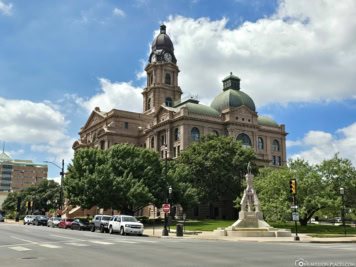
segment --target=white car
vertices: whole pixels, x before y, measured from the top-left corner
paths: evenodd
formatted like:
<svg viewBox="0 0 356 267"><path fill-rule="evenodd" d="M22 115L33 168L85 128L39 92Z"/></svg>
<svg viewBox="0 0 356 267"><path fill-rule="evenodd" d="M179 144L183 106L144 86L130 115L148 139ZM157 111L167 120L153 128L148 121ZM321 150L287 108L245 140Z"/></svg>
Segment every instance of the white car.
<svg viewBox="0 0 356 267"><path fill-rule="evenodd" d="M28 224L28 225L33 223L33 220L35 216L33 215L26 215L24 218L24 225Z"/></svg>
<svg viewBox="0 0 356 267"><path fill-rule="evenodd" d="M109 233L112 234L115 232L119 232L122 235L131 234L142 235L144 230L144 226L142 223L138 222L136 218L132 216L126 215L114 215L109 222Z"/></svg>

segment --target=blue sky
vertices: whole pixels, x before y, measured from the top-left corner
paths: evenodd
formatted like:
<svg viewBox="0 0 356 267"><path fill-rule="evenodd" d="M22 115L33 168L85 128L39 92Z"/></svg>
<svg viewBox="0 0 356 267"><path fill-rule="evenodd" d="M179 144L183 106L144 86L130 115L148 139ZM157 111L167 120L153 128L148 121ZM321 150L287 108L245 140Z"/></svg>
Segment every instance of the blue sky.
<svg viewBox="0 0 356 267"><path fill-rule="evenodd" d="M209 105L214 97L222 91L221 79L231 72L241 77L241 89L254 99L259 114L268 116L285 125L288 134L287 151L288 157L302 157L315 164L337 152L356 163L356 72L356 3L352 0L337 1L310 0L223 0L219 1L197 0L136 0L128 1L90 0L32 1L0 0L0 141L6 141L6 150L13 159L30 159L36 162L48 160L60 164L63 157L67 164L72 157L71 145L78 137L79 130L85 123L92 109L97 106L106 111L114 108L141 112L141 91L145 84L144 67L147 61L151 43L162 22L166 24L168 33L173 41L180 71L179 82L183 92L198 96L201 103ZM58 168L49 165L49 178L59 177Z"/></svg>

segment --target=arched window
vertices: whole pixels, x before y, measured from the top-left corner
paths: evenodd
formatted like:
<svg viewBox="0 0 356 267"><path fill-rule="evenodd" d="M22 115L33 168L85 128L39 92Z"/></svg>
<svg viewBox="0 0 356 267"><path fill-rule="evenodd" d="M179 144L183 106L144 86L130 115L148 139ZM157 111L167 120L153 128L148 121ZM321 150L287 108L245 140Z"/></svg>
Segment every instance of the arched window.
<svg viewBox="0 0 356 267"><path fill-rule="evenodd" d="M170 73L166 73L165 76L165 84L170 85L171 85L171 77Z"/></svg>
<svg viewBox="0 0 356 267"><path fill-rule="evenodd" d="M147 104L147 110L150 110L151 108L151 98L149 98Z"/></svg>
<svg viewBox="0 0 356 267"><path fill-rule="evenodd" d="M239 135L238 135L236 139L237 141L241 141L244 148L245 147L251 147L252 145L251 141L248 135L247 135L243 133Z"/></svg>
<svg viewBox="0 0 356 267"><path fill-rule="evenodd" d="M179 128L175 128L174 133L174 139L175 141L179 141L180 139L180 132Z"/></svg>
<svg viewBox="0 0 356 267"><path fill-rule="evenodd" d="M217 136L218 138L219 134L216 130L213 130L212 133L213 134Z"/></svg>
<svg viewBox="0 0 356 267"><path fill-rule="evenodd" d="M151 148L154 148L154 137L152 137L151 140Z"/></svg>
<svg viewBox="0 0 356 267"><path fill-rule="evenodd" d="M165 103L167 107L172 107L173 103L172 98L168 97L167 96Z"/></svg>
<svg viewBox="0 0 356 267"><path fill-rule="evenodd" d="M280 151L280 146L278 141L276 140L274 140L272 146L272 150L275 151Z"/></svg>
<svg viewBox="0 0 356 267"><path fill-rule="evenodd" d="M258 137L258 149L263 149L264 147L264 143L262 138L260 137Z"/></svg>
<svg viewBox="0 0 356 267"><path fill-rule="evenodd" d="M194 127L195 128L192 128L191 132L191 136L193 141L199 141L200 139L200 132L198 128Z"/></svg>

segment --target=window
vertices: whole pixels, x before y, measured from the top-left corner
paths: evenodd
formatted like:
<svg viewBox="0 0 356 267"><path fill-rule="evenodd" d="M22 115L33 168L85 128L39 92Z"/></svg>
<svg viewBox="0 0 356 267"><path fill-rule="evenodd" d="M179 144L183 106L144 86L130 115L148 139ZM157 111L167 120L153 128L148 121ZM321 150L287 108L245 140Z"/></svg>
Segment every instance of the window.
<svg viewBox="0 0 356 267"><path fill-rule="evenodd" d="M258 137L258 149L263 149L264 147L264 143L262 138L260 137Z"/></svg>
<svg viewBox="0 0 356 267"><path fill-rule="evenodd" d="M272 159L272 165L276 165L276 156L273 156Z"/></svg>
<svg viewBox="0 0 356 267"><path fill-rule="evenodd" d="M171 85L171 77L170 73L166 73L165 76L165 84L170 85Z"/></svg>
<svg viewBox="0 0 356 267"><path fill-rule="evenodd" d="M167 97L165 103L167 107L172 107L173 103L172 99L169 97Z"/></svg>
<svg viewBox="0 0 356 267"><path fill-rule="evenodd" d="M174 158L177 157L177 149L175 146L173 149L173 156Z"/></svg>
<svg viewBox="0 0 356 267"><path fill-rule="evenodd" d="M147 110L150 110L151 108L151 98L149 98L147 104Z"/></svg>
<svg viewBox="0 0 356 267"><path fill-rule="evenodd" d="M181 155L180 154L180 146L177 146L177 156Z"/></svg>
<svg viewBox="0 0 356 267"><path fill-rule="evenodd" d="M151 74L150 77L150 85L154 84L153 83L153 74Z"/></svg>
<svg viewBox="0 0 356 267"><path fill-rule="evenodd" d="M199 141L200 139L200 133L198 128L194 127L195 128L192 128L191 132L191 136L193 141Z"/></svg>
<svg viewBox="0 0 356 267"><path fill-rule="evenodd" d="M174 139L175 141L179 141L180 139L180 132L179 128L175 128L174 133Z"/></svg>
<svg viewBox="0 0 356 267"><path fill-rule="evenodd" d="M237 141L241 141L244 148L245 147L251 147L252 145L251 141L248 135L247 135L243 133L239 135L238 135L236 139Z"/></svg>
<svg viewBox="0 0 356 267"><path fill-rule="evenodd" d="M161 153L161 157L163 160L164 156L164 151L162 149Z"/></svg>
<svg viewBox="0 0 356 267"><path fill-rule="evenodd" d="M275 151L280 151L280 146L278 141L276 140L274 140L272 146L272 150Z"/></svg>
<svg viewBox="0 0 356 267"><path fill-rule="evenodd" d="M165 145L165 135L161 135L161 146Z"/></svg>
<svg viewBox="0 0 356 267"><path fill-rule="evenodd" d="M281 157L280 156L276 157L278 158L277 165L280 166L281 166L282 161L281 163Z"/></svg>
<svg viewBox="0 0 356 267"><path fill-rule="evenodd" d="M105 142L103 139L100 143L100 149L104 150L105 148Z"/></svg>
<svg viewBox="0 0 356 267"><path fill-rule="evenodd" d="M216 130L213 130L212 133L213 134L217 136L218 138L219 134Z"/></svg>
<svg viewBox="0 0 356 267"><path fill-rule="evenodd" d="M154 137L152 137L151 140L151 148L154 148Z"/></svg>
<svg viewBox="0 0 356 267"><path fill-rule="evenodd" d="M125 122L124 125L125 129L128 129L128 122Z"/></svg>

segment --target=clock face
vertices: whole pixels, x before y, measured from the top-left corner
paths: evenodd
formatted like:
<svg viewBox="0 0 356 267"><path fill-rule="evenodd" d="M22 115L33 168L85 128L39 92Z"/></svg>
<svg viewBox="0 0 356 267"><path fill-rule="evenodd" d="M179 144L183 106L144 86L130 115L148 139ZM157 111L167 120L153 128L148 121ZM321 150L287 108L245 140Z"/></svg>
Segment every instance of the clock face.
<svg viewBox="0 0 356 267"><path fill-rule="evenodd" d="M172 55L169 53L165 53L164 56L164 60L168 62L171 62L172 60Z"/></svg>
<svg viewBox="0 0 356 267"><path fill-rule="evenodd" d="M151 62L156 62L157 58L155 54L153 54L151 58Z"/></svg>

